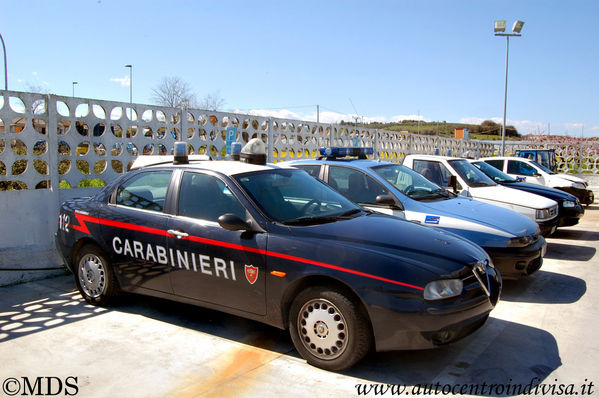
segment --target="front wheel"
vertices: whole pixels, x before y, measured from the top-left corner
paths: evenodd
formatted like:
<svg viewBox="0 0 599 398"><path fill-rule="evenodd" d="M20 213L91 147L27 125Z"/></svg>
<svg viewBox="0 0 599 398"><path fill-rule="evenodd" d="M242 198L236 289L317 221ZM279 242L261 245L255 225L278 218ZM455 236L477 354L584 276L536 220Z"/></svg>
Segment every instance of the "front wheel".
<svg viewBox="0 0 599 398"><path fill-rule="evenodd" d="M310 364L323 369L336 371L349 368L363 358L371 348L372 342L371 332L366 314L357 299L351 298L338 290L324 287L310 287L299 294L291 305L289 324L290 333L294 344L299 353Z"/></svg>
<svg viewBox="0 0 599 398"><path fill-rule="evenodd" d="M77 267L75 275L76 283L79 290L84 299L91 304L98 305L106 305L119 295L120 290L109 261L103 252L95 245L91 244L87 244L80 249L77 255Z"/></svg>

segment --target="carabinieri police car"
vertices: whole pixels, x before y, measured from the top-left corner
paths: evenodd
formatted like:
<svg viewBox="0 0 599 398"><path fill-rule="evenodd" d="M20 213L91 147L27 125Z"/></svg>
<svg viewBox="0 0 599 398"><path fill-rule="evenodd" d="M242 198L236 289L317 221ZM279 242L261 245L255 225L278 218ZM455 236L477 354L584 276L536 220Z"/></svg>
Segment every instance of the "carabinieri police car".
<svg viewBox="0 0 599 398"><path fill-rule="evenodd" d="M78 289L88 303L106 305L124 291L160 297L219 310L290 330L295 347L310 364L329 370L345 369L358 361L372 348L379 351L429 348L452 342L470 334L482 326L499 299L502 279L483 249L469 241L450 233L363 210L325 184L301 170L265 164L264 142L251 140L241 153L242 161L191 160L187 158L185 145L176 144L174 160L147 156L139 157L130 171L92 197L72 200L62 203L56 240L68 268L73 272Z"/></svg>
<svg viewBox="0 0 599 398"><path fill-rule="evenodd" d="M281 163L302 169L329 184L349 199L373 211L396 216L415 222L440 228L460 235L481 246L491 257L495 266L505 279L513 279L531 274L541 267L546 244L536 223L526 217L507 209L462 197L458 197L433 183L411 169L394 163L367 159L373 152L372 148L358 148L331 147L320 149L321 158L292 161Z"/></svg>

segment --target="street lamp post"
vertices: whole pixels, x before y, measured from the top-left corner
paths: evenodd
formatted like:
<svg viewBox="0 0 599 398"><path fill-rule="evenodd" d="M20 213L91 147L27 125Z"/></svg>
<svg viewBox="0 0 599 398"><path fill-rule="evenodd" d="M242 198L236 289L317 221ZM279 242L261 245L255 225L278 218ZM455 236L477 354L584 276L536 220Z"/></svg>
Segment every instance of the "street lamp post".
<svg viewBox="0 0 599 398"><path fill-rule="evenodd" d="M130 104L132 104L132 65L130 64L126 64L125 67L130 69Z"/></svg>
<svg viewBox="0 0 599 398"><path fill-rule="evenodd" d="M509 48L509 37L519 37L524 23L523 21L518 20L513 24L512 31L514 33L505 33L506 20L497 20L494 24L494 28L495 36L506 36L506 56L505 77L504 100L503 124L502 131L502 143L501 152L503 157L505 154L505 142L506 118L507 96L508 72Z"/></svg>
<svg viewBox="0 0 599 398"><path fill-rule="evenodd" d="M4 41L2 36L0 33L0 40L2 43L4 58L4 68L5 86L5 90L9 90L8 89L7 80L8 82L7 75L7 60L6 49Z"/></svg>
<svg viewBox="0 0 599 398"><path fill-rule="evenodd" d="M72 97L76 96L75 95L75 85L79 84L77 83L79 82L73 81L72 84Z"/></svg>

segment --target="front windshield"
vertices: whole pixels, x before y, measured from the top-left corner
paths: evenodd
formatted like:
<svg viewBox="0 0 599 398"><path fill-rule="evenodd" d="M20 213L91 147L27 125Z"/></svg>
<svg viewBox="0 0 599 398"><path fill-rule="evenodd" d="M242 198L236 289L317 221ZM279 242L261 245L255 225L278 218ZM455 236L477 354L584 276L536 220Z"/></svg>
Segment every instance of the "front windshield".
<svg viewBox="0 0 599 398"><path fill-rule="evenodd" d="M517 180L509 175L502 172L496 168L482 161L472 162L472 164L484 173L494 181L498 183L508 183L517 182Z"/></svg>
<svg viewBox="0 0 599 398"><path fill-rule="evenodd" d="M530 161L530 163L547 173L550 174L557 174L552 171L544 166L534 161Z"/></svg>
<svg viewBox="0 0 599 398"><path fill-rule="evenodd" d="M270 170L239 175L234 178L259 208L270 218L278 222L288 224L305 225L336 221L342 218L362 214L361 208L319 180L312 177L304 171L292 169L273 169Z"/></svg>
<svg viewBox="0 0 599 398"><path fill-rule="evenodd" d="M444 189L431 182L418 173L404 166L392 164L377 166L371 169L382 177L404 194L409 197L416 200L446 199L452 196Z"/></svg>
<svg viewBox="0 0 599 398"><path fill-rule="evenodd" d="M480 170L472 165L467 160L463 159L457 159L455 160L449 160L448 162L458 174L466 183L469 187L477 187L494 186L497 184Z"/></svg>

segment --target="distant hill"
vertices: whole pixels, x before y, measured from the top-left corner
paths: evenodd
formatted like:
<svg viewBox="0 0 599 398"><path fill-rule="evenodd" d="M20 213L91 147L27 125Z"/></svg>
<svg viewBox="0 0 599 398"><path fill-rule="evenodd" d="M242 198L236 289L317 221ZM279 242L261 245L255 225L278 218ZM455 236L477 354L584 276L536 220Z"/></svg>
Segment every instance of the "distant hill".
<svg viewBox="0 0 599 398"><path fill-rule="evenodd" d="M358 123L358 126L367 128L380 129L395 131L407 131L412 134L431 135L454 138L456 128L469 128L470 139L501 139L501 125L487 119L479 125L475 124L454 123L442 122L419 122L415 120L405 120L400 122L382 123L375 122L364 124ZM506 126L506 138L519 139L521 136L514 126ZM345 125L354 125L354 122L349 122L341 121L340 124Z"/></svg>

